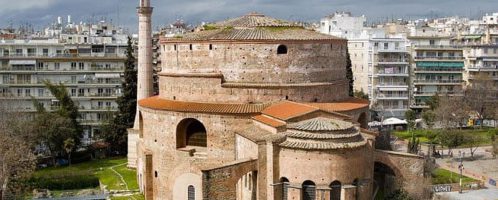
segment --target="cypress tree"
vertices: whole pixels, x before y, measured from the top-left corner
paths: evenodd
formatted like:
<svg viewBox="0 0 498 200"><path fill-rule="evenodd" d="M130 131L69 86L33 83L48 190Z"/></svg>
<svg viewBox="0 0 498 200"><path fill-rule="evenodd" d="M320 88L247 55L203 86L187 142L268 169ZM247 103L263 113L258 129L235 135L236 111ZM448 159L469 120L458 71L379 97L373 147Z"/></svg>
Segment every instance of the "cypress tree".
<svg viewBox="0 0 498 200"><path fill-rule="evenodd" d="M114 114L114 119L107 125L103 127L104 139L110 144L113 151L117 151L121 153L126 153L127 149L127 129L133 127L135 115L136 115L137 93L137 70L135 66L136 59L133 54L134 48L133 50L132 39L128 36L128 43L126 53L127 58L125 62L124 77L124 81L122 84L122 96L118 97L117 101L118 107L118 112Z"/></svg>
<svg viewBox="0 0 498 200"><path fill-rule="evenodd" d="M352 69L352 65L349 52L347 48L346 51L346 57L347 61L346 66L346 78L348 79L349 87L349 96L353 97L354 95L354 88L353 90L354 81Z"/></svg>

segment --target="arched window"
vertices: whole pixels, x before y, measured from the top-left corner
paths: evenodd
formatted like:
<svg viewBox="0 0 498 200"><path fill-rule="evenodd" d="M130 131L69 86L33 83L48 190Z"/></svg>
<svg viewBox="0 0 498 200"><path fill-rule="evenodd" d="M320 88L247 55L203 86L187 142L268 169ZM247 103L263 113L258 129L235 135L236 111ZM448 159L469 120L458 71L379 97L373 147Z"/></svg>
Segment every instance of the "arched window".
<svg viewBox="0 0 498 200"><path fill-rule="evenodd" d="M183 147L190 146L207 147L207 137L206 130L203 124L199 121L195 119L191 118L188 118L183 120L178 124L177 129L177 148L181 148Z"/></svg>
<svg viewBox="0 0 498 200"><path fill-rule="evenodd" d="M305 200L315 200L316 196L316 187L314 182L307 180L308 181L303 182L302 187L302 199Z"/></svg>
<svg viewBox="0 0 498 200"><path fill-rule="evenodd" d="M195 187L191 185L189 185L188 188L188 200L195 200Z"/></svg>
<svg viewBox="0 0 498 200"><path fill-rule="evenodd" d="M282 177L281 179L280 177L280 181L282 185L281 184L282 188L282 200L287 200L288 196L288 193L289 181L286 177Z"/></svg>
<svg viewBox="0 0 498 200"><path fill-rule="evenodd" d="M277 49L277 54L287 54L288 51L287 46L283 45L279 45Z"/></svg>
<svg viewBox="0 0 498 200"><path fill-rule="evenodd" d="M340 200L341 198L341 191L342 187L341 186L341 182L337 181L333 181L330 185L331 189L330 198L330 200Z"/></svg>

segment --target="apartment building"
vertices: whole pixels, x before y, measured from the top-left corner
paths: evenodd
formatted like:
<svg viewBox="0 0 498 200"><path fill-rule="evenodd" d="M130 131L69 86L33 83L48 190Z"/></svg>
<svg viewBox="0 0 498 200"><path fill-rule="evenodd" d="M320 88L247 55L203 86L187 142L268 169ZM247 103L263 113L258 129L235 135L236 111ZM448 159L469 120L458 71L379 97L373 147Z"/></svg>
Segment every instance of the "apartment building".
<svg viewBox="0 0 498 200"><path fill-rule="evenodd" d="M450 36L412 36L407 38L411 41L412 69L412 83L413 91L411 107L416 110L427 108L426 101L433 96L437 94L438 95L459 96L463 95L463 87L466 83L463 79L464 65L463 48L450 43Z"/></svg>
<svg viewBox="0 0 498 200"><path fill-rule="evenodd" d="M63 30L60 35L47 38L40 38L5 40L0 41L0 101L9 106L25 113L32 113L36 111L33 105L32 98L37 99L48 111L56 109L59 103L45 87L45 81L64 84L72 98L78 106L81 114L81 123L84 128L83 144L88 145L92 143L93 136L99 133L101 123L106 120L113 112L117 111L116 99L121 95L121 86L124 67L126 45L126 35L120 35L114 30L105 30L108 26L103 24L90 28L100 30L98 35L87 32L81 32L65 34Z"/></svg>

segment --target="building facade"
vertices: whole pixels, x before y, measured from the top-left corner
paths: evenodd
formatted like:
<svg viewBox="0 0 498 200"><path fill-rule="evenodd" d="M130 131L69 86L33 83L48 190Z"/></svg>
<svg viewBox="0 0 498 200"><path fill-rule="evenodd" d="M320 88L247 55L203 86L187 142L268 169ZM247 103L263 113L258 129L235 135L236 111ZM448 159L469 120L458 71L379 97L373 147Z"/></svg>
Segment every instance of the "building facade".
<svg viewBox="0 0 498 200"><path fill-rule="evenodd" d="M435 95L463 96L463 88L466 84L463 78L464 66L463 47L450 44L450 37L444 36L414 36L409 38L411 42L413 65L412 63L413 74L412 72L413 96L413 100L411 106L414 109L429 108L426 104L427 100Z"/></svg>
<svg viewBox="0 0 498 200"><path fill-rule="evenodd" d="M84 128L84 134L82 140L83 146L93 143L92 136L99 133L101 123L107 120L117 108L116 100L121 94L121 77L124 71L126 41L121 37L116 37L104 31L100 25L93 28L102 30L100 35L68 33L63 32L59 35L48 38L1 40L0 45L0 98L5 105L25 113L36 113L32 99L37 99L48 111L58 109L58 102L45 86L45 82L65 85L71 97L78 106L81 114L80 121Z"/></svg>

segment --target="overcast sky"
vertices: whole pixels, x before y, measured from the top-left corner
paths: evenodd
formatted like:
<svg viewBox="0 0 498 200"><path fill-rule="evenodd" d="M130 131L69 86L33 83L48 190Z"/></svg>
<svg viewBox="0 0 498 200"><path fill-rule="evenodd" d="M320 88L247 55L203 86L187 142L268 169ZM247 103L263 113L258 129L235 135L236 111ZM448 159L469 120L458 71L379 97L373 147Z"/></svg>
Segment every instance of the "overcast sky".
<svg viewBox="0 0 498 200"><path fill-rule="evenodd" d="M277 18L298 21L317 21L322 17L336 11L350 11L355 15L366 15L369 21L377 21L389 18L417 19L428 17L437 17L457 15L475 17L487 13L498 12L498 0L175 0L151 0L154 8L153 20L154 28L170 23L179 18L189 23L197 24L203 21L216 21L245 14L252 11L258 11ZM64 16L71 15L74 22L105 19L110 20L127 28L132 32L136 31L137 18L136 11L138 0L0 0L0 27L4 27L11 23L16 27L23 23L31 23L37 28L41 28L56 20L57 16Z"/></svg>

